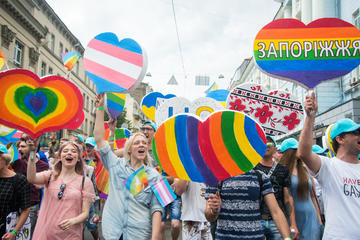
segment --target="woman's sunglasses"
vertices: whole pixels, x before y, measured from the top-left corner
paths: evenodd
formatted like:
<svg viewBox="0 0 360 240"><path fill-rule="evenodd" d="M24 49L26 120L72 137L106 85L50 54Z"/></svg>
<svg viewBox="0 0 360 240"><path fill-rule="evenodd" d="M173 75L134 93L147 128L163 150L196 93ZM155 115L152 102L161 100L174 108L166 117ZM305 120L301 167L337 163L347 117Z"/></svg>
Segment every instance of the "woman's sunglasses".
<svg viewBox="0 0 360 240"><path fill-rule="evenodd" d="M60 192L58 194L58 198L59 200L62 199L65 187L66 187L66 184L62 184L60 187Z"/></svg>

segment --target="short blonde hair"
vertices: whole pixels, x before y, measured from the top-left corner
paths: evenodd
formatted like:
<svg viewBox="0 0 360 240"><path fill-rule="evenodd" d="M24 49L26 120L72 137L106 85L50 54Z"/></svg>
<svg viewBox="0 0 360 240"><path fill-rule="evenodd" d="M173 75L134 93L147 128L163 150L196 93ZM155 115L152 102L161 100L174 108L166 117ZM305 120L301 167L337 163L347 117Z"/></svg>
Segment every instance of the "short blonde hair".
<svg viewBox="0 0 360 240"><path fill-rule="evenodd" d="M144 134L140 132L136 132L135 134L134 132L126 142L124 148L124 157L125 161L129 162L130 160L130 153L129 155L130 148L132 145L134 141L137 136L141 136L147 139L145 135ZM149 153L147 152L144 160L144 164L150 166L151 166L151 163Z"/></svg>
<svg viewBox="0 0 360 240"><path fill-rule="evenodd" d="M11 159L11 155L9 154L4 153L0 153L0 160L5 160L7 166L9 166Z"/></svg>

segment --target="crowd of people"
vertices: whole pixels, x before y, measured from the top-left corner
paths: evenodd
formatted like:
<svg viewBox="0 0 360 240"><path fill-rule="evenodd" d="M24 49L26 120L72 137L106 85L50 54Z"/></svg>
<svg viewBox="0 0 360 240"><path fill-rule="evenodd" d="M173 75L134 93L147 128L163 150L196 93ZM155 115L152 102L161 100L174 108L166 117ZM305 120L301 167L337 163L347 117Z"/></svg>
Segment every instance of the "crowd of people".
<svg viewBox="0 0 360 240"><path fill-rule="evenodd" d="M360 239L360 232L358 228L360 221L360 165L359 161L360 147L360 125L349 119L341 119L334 124L330 133L336 157L327 158L326 149L313 144L313 126L317 108L317 102L314 95L307 96L304 105L306 119L298 141L291 137L278 144L273 136L266 136L267 150L259 164L249 172L223 180L216 186L207 186L203 183L189 182L168 176L156 163L152 150L152 140L157 129L152 122L145 122L139 132L133 132L122 149L113 150L113 145L116 120L109 122L110 136L106 142L104 123L104 95L100 94L95 99L97 109L94 130L94 137L84 139L80 134L58 140L55 133L50 134L48 151L44 153L40 147L40 138L32 139L25 133L16 144L21 157L12 163L7 147L0 144L0 236L2 240L25 239L49 239L74 240L82 239L86 227L95 240L99 239L100 233L98 228L101 223L101 235L106 239L112 240L141 239L165 239L166 222L170 221L172 239L178 239L181 234L183 240L208 239L264 239L271 240L284 239L325 240L346 239ZM175 200L163 208L150 186L165 176L176 196ZM124 183L128 177L143 168L149 185L135 195L128 190ZM108 171L108 191L106 195L97 185L97 175L100 164ZM11 217L16 221L12 224L8 223Z"/></svg>

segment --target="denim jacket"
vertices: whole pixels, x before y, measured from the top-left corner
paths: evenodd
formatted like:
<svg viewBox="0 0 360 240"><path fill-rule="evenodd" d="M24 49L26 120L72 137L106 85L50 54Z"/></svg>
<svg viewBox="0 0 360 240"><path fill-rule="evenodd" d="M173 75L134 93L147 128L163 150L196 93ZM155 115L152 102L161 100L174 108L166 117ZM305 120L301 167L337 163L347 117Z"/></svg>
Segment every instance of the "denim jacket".
<svg viewBox="0 0 360 240"><path fill-rule="evenodd" d="M160 211L163 215L163 209L155 195L151 190L150 186L161 178L156 170L149 166L145 166L145 171L149 184L145 189L134 197L125 187L124 180L130 176L135 170L131 168L130 164L122 158L118 158L111 150L109 145L106 143L105 147L96 150L99 154L104 167L109 171L109 191L108 198L105 204L102 220L102 229L103 237L107 240L118 240L122 234L124 240L131 239L151 239L152 229L152 214L156 211Z"/></svg>

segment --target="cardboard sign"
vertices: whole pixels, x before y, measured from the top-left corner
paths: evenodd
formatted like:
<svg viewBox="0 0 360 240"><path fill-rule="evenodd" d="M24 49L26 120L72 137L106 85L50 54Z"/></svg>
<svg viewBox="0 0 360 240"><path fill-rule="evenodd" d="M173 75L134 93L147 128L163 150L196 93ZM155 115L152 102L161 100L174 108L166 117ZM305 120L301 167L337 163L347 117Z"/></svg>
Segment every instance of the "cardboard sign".
<svg viewBox="0 0 360 240"><path fill-rule="evenodd" d="M48 76L40 79L36 74L28 70L22 69L16 69L0 73L0 123L12 128L18 129L28 134L33 138L40 136L44 132L56 131L62 129L74 129L79 127L84 120L83 105L83 98L78 88L72 83L66 79L59 76Z"/></svg>
<svg viewBox="0 0 360 240"><path fill-rule="evenodd" d="M275 77L293 81L308 89L313 88L323 81L343 76L350 72L360 64L360 32L358 28L351 24L340 19L334 18L323 18L314 21L307 25L296 19L278 19L268 24L259 31L254 42L254 57L257 64L261 70L270 75Z"/></svg>
<svg viewBox="0 0 360 240"><path fill-rule="evenodd" d="M67 52L62 54L62 60L65 67L66 67L70 72L73 68L77 63L81 56L78 52L72 51L74 52Z"/></svg>
<svg viewBox="0 0 360 240"><path fill-rule="evenodd" d="M106 112L110 115L111 119L116 119L121 113L123 111L126 99L126 94L124 93L106 93L105 104L105 108Z"/></svg>
<svg viewBox="0 0 360 240"><path fill-rule="evenodd" d="M153 139L152 147L155 158L159 165L168 175L185 180L205 183L214 186L221 180L247 172L257 165L264 155L266 151L266 138L261 126L249 117L242 113L234 111L225 110L212 113L205 121L192 114L182 114L174 116L165 121L157 130Z"/></svg>
<svg viewBox="0 0 360 240"><path fill-rule="evenodd" d="M152 92L143 97L143 98L140 105L142 110L145 115L146 116L153 121L155 121L155 112L157 100L158 98L169 99L177 96L173 94L171 94L163 95L162 93L158 92Z"/></svg>
<svg viewBox="0 0 360 240"><path fill-rule="evenodd" d="M91 40L86 47L83 60L87 75L96 84L98 93L107 92L125 92L136 87L141 82L145 75L147 67L147 58L144 50L135 40L128 38L123 39L119 41L116 35L110 32L106 32L98 35Z"/></svg>
<svg viewBox="0 0 360 240"><path fill-rule="evenodd" d="M279 135L284 134L294 129L299 126L304 117L303 107L301 103L294 98L291 94L283 91L275 90L269 92L261 86L256 84L246 83L233 89L230 94L227 100L226 107L228 109L242 112L258 121L264 129L267 135Z"/></svg>

